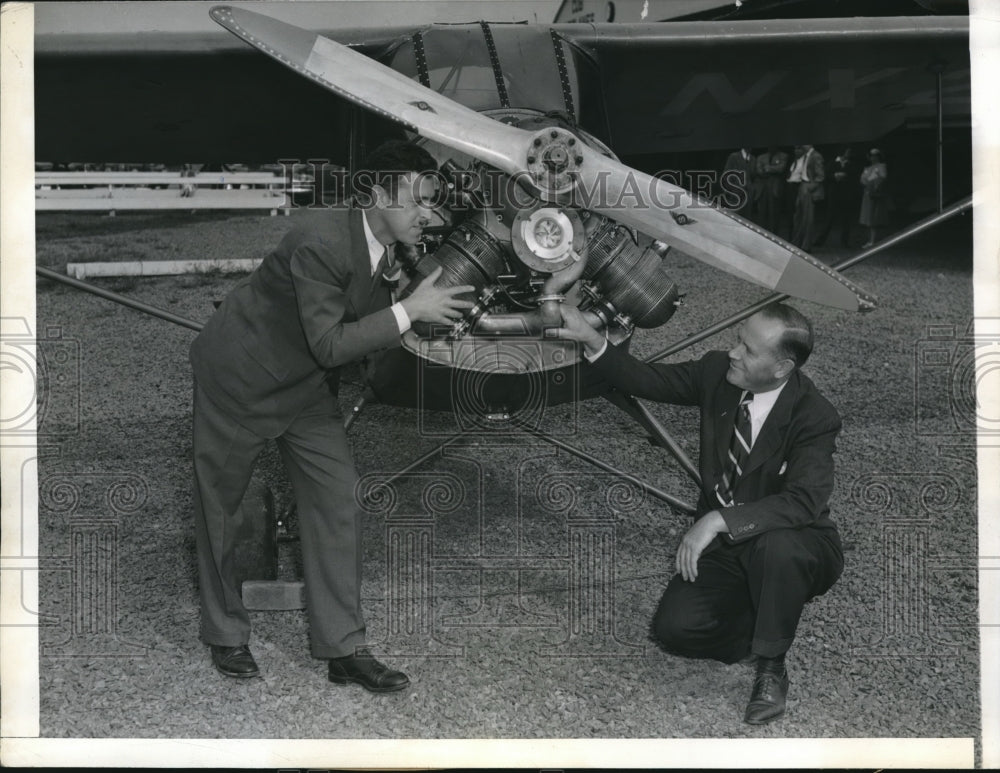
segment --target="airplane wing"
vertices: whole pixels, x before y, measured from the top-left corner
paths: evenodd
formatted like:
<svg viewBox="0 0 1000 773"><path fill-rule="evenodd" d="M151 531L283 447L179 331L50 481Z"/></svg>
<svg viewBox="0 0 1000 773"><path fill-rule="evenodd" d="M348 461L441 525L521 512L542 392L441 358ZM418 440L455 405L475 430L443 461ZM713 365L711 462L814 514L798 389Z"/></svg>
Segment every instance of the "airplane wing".
<svg viewBox="0 0 1000 773"><path fill-rule="evenodd" d="M971 111L968 17L914 17L621 24L567 24L554 27L558 34L593 60L600 79L607 122L607 141L620 155L798 144L844 144L875 139L899 128L924 129L935 126L937 78L941 70L943 118L948 125L969 126Z"/></svg>
<svg viewBox="0 0 1000 773"><path fill-rule="evenodd" d="M373 29L302 26L419 78L413 50L419 46L429 62L431 87L457 89L451 96L478 110L519 102L544 102L575 114L581 126L608 144L620 156L810 142L814 144L872 139L900 126L924 126L936 116L936 66L943 66L944 114L948 124L969 125L968 18L926 16L882 19L786 20L597 25L482 24L410 25ZM273 163L281 158L346 160L345 140L351 112L346 101L220 32L41 35L36 38L36 159L49 161L181 163L212 160ZM488 34L495 45L499 71L515 73L509 89L497 90L491 59L479 53ZM278 3L273 6L290 15L298 4ZM534 73L529 90L518 73ZM207 19L208 7L194 6Z"/></svg>

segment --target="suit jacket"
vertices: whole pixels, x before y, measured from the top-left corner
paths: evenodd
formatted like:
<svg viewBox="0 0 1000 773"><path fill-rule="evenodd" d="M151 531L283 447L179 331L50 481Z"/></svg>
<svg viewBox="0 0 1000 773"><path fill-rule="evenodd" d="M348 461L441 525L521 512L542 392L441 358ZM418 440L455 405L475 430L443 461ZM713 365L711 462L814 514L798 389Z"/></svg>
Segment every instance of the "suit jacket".
<svg viewBox="0 0 1000 773"><path fill-rule="evenodd" d="M805 190L809 192L814 201L819 201L823 200L825 193L824 181L825 179L825 169L823 156L814 148L807 152L806 161L806 174L808 181L802 183Z"/></svg>
<svg viewBox="0 0 1000 773"><path fill-rule="evenodd" d="M610 384L635 396L674 404L699 406L701 414L699 467L703 485L697 507L698 516L717 508L730 528L724 539L735 544L773 529L815 527L836 530L829 516L828 500L833 488L835 440L842 424L838 413L807 377L796 369L785 386L759 432L734 493L735 506L720 508L713 492L722 475L733 430L735 413L742 390L725 381L729 363L726 352L710 352L700 359L680 364L646 364L610 344L605 353L592 364Z"/></svg>
<svg viewBox="0 0 1000 773"><path fill-rule="evenodd" d="M756 156L755 172L760 185L758 189L760 195L769 195L773 197L780 197L783 191L789 167L789 154L782 151L776 151L772 153L764 152Z"/></svg>
<svg viewBox="0 0 1000 773"><path fill-rule="evenodd" d="M339 366L375 351L399 345L400 335L390 304L389 290L371 275L371 264L360 210L326 209L307 213L252 274L235 286L191 345L190 358L196 381L217 405L250 430L268 438L280 435L304 407L320 400L331 400L339 381Z"/></svg>
<svg viewBox="0 0 1000 773"><path fill-rule="evenodd" d="M741 150L736 150L728 156L723 169L724 180L722 186L722 205L735 210L744 210L751 202L751 192L756 176L756 164L754 155L750 155L748 159L744 158Z"/></svg>

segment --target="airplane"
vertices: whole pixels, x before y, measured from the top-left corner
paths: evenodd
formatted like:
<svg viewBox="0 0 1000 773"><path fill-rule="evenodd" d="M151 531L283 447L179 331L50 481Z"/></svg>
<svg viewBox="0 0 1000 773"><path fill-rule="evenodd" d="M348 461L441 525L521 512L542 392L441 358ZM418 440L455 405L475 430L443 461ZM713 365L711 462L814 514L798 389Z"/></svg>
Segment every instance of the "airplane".
<svg viewBox="0 0 1000 773"><path fill-rule="evenodd" d="M36 158L185 160L222 157L249 162L334 159L350 171L367 150L388 137L419 137L441 163L447 198L423 253L406 256L415 282L440 265L450 284L474 284L476 305L453 329L411 331L370 376L369 386L379 403L443 410L467 410L509 421L539 399L549 405L601 396L614 400L676 456L676 446L635 403L588 379L575 347L546 336L559 320L558 303L575 303L614 344L627 345L636 328L659 327L672 317L682 294L669 277L672 250L776 292L849 310L871 310L877 300L837 271L766 231L655 173L626 165L620 157L714 151L731 147L862 142L904 127L923 126L934 111L964 131L968 124L968 17L946 16L529 24L480 22L346 30L292 24L278 19L303 4L253 5L204 9L231 36L176 34L135 40L68 38L36 45ZM58 117L69 112L78 122L68 134ZM678 4L705 14L709 3ZM328 205L320 194L310 206Z"/></svg>

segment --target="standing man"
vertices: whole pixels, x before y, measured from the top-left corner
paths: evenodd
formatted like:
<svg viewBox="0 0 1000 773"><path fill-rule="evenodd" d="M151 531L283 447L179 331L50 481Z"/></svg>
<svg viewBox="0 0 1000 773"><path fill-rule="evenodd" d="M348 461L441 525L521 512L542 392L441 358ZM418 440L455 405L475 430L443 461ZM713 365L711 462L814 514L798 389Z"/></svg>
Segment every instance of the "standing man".
<svg viewBox="0 0 1000 773"><path fill-rule="evenodd" d="M611 385L640 398L700 407L700 473L702 480L696 520L681 540L676 557L676 573L663 594L651 626L654 634L666 649L681 656L734 663L752 656L756 659L756 676L743 720L756 726L783 715L789 683L784 661L806 601L829 590L844 567L838 530L829 518L828 499L833 489L835 440L842 424L838 413L799 369L812 351L813 335L810 323L794 308L780 303L758 312L739 326L736 345L728 352L714 351L695 361L669 365L644 363L605 341L573 306L563 305L559 336L584 343L584 355Z"/></svg>
<svg viewBox="0 0 1000 773"><path fill-rule="evenodd" d="M755 159L748 148L742 148L729 154L725 163L721 178L721 204L733 213L746 218L750 218L753 199L753 189L756 177Z"/></svg>
<svg viewBox="0 0 1000 773"><path fill-rule="evenodd" d="M758 182L755 199L754 212L754 220L766 230L776 233L781 225L786 182L789 165L789 155L785 152L773 146L756 158L756 175Z"/></svg>
<svg viewBox="0 0 1000 773"><path fill-rule="evenodd" d="M852 149L846 146L833 162L832 179L827 200L828 209L825 224L815 241L817 245L824 244L832 229L838 228L840 245L845 248L849 246L850 233L854 214L857 210L857 199L855 192L857 188L855 184L856 170L852 157Z"/></svg>
<svg viewBox="0 0 1000 773"><path fill-rule="evenodd" d="M436 189L435 161L426 151L411 143L391 142L376 149L357 178L365 206L309 211L251 275L233 289L192 344L190 356L195 378L193 432L195 525L201 602L201 637L210 647L214 667L229 677L252 677L260 673L248 646L251 624L234 577L234 539L245 516L240 505L258 456L269 438L274 438L294 489L300 526L304 581L313 657L328 659L328 680L342 684L355 681L374 693L405 689L409 678L377 661L365 646L365 625L361 608L361 524L354 491L357 478L337 399L340 365L400 344L400 335L415 321L449 324L471 304L454 298L472 287L435 288L440 268L403 301L393 304L383 274L391 265L394 245L415 245L427 223Z"/></svg>
<svg viewBox="0 0 1000 773"><path fill-rule="evenodd" d="M792 232L790 242L807 252L811 250L815 232L815 205L825 197L823 183L825 178L823 157L810 145L800 145L795 147L796 159L792 166L788 181L796 190L794 205Z"/></svg>

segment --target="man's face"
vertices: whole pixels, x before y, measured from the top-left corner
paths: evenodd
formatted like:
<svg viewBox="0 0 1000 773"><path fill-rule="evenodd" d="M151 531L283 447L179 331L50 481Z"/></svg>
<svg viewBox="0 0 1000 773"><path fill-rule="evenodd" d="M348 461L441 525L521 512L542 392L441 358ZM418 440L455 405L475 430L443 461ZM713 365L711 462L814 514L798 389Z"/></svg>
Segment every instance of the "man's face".
<svg viewBox="0 0 1000 773"><path fill-rule="evenodd" d="M805 154L805 146L801 145L795 145L794 148L794 154L797 159Z"/></svg>
<svg viewBox="0 0 1000 773"><path fill-rule="evenodd" d="M758 314L749 318L737 328L737 343L728 353L730 365L726 375L727 381L737 387L753 392L763 392L776 388L783 382L794 366L791 360L777 355L778 345L784 328L781 323Z"/></svg>
<svg viewBox="0 0 1000 773"><path fill-rule="evenodd" d="M396 241L412 245L418 242L424 227L429 223L439 183L435 176L412 172L400 178L395 201L391 200L387 191L380 186L376 186L376 207L392 241Z"/></svg>

